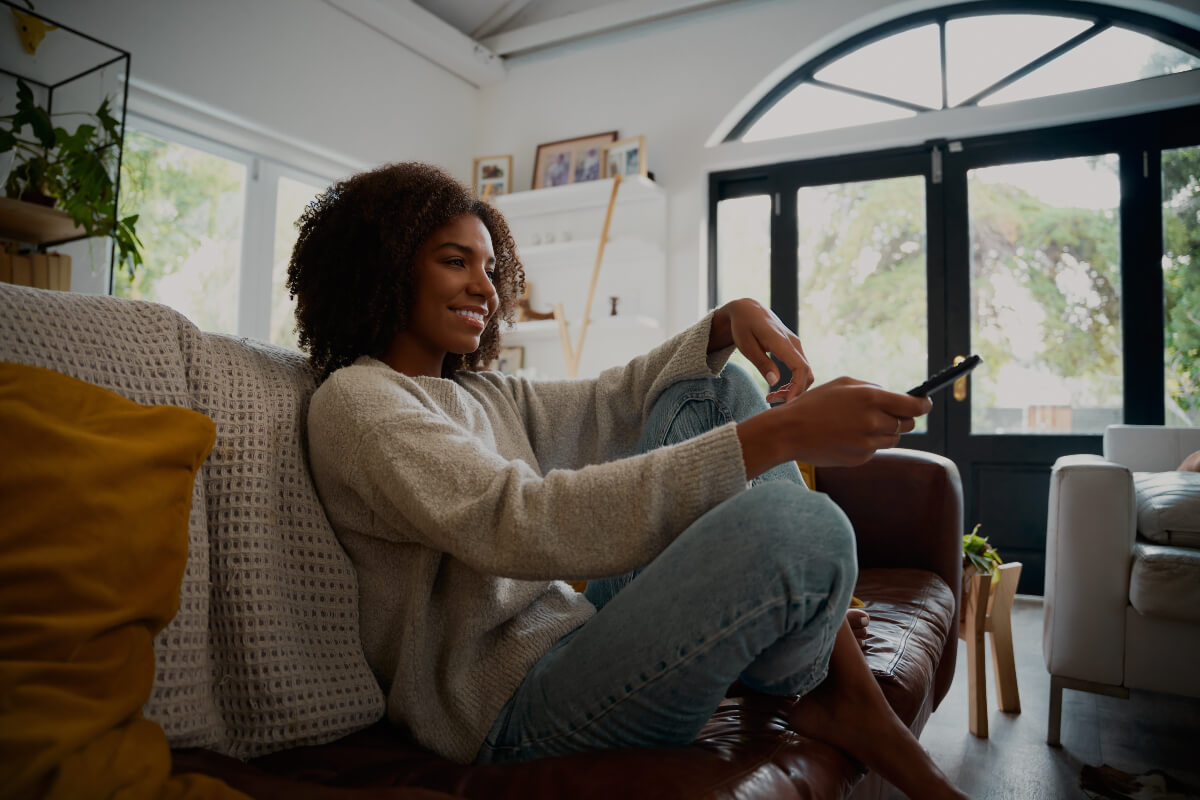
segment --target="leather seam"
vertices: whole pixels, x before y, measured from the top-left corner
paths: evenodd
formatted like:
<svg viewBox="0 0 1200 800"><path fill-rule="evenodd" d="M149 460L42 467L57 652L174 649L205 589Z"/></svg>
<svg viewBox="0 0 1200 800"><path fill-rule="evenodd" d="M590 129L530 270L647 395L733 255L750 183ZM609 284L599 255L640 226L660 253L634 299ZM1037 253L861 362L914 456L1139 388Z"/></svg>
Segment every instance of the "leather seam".
<svg viewBox="0 0 1200 800"><path fill-rule="evenodd" d="M915 624L906 631L904 636L901 641L901 646L897 648L896 653L890 661L886 670L887 674L894 674L894 667L899 663L901 656L907 649L907 645L915 630L916 626ZM926 610L929 593L929 585L927 584L923 587L917 609L922 612ZM918 620L922 618L914 614L914 619Z"/></svg>

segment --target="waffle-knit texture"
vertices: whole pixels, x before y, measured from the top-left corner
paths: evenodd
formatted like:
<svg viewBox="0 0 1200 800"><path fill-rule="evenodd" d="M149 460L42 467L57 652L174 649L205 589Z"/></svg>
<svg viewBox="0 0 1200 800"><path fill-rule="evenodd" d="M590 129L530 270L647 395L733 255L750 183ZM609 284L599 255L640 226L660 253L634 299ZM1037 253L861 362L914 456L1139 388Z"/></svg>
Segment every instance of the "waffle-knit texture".
<svg viewBox="0 0 1200 800"><path fill-rule="evenodd" d="M408 729L417 742L459 763L472 762L494 719L534 663L562 637L595 613L585 598L557 579L587 579L621 574L649 562L700 515L747 487L740 444L732 422L680 444L636 455L637 442L655 399L673 382L719 372L729 351L707 355L710 317L644 356L591 380L534 383L493 373L460 373L456 380L404 376L369 356L334 373L314 394L308 415L312 471L330 520L357 568L361 588L362 638L369 662L388 690L388 718Z"/></svg>
<svg viewBox="0 0 1200 800"><path fill-rule="evenodd" d="M177 405L205 413L216 423L217 440L194 485L189 530L189 551L177 615L156 639L157 678L143 714L162 725L173 747L205 746L238 757L250 757L293 746L330 741L380 719L384 698L365 661L358 635L357 579L319 504L307 466L303 426L315 376L301 354L249 340L201 332L180 314L159 304L0 285L0 360L42 366L105 387L139 403Z"/></svg>

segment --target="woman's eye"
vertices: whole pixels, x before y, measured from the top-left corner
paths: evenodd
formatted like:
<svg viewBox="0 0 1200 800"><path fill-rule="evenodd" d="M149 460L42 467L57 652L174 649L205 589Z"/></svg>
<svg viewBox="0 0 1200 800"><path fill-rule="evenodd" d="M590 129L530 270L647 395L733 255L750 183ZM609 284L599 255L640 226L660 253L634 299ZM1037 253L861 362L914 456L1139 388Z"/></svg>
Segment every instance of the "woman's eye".
<svg viewBox="0 0 1200 800"><path fill-rule="evenodd" d="M456 257L448 259L446 263L461 267L465 267L465 261L461 258Z"/></svg>
<svg viewBox="0 0 1200 800"><path fill-rule="evenodd" d="M486 272L487 277L490 282L495 283L497 276L496 270L492 270Z"/></svg>

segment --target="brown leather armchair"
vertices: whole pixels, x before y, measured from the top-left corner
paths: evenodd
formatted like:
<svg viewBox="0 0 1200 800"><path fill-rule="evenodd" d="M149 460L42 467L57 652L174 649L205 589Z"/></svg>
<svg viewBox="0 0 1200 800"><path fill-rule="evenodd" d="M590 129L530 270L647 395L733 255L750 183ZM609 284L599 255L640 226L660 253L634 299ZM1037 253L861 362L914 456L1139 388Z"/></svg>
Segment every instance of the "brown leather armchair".
<svg viewBox="0 0 1200 800"><path fill-rule="evenodd" d="M732 691L694 743L682 748L596 752L514 765L462 766L425 752L382 723L329 744L282 751L245 763L202 750L176 750L174 771L211 773L256 798L291 800L339 798L578 798L807 798L869 797L882 793L882 783L842 752L789 730L786 712L793 699ZM952 462L928 453L898 449L882 452L861 468L817 469L817 489L830 495L847 513L857 532L860 576L856 591L871 616L866 657L894 710L917 735L948 690L954 672L961 577L962 496L960 478Z"/></svg>

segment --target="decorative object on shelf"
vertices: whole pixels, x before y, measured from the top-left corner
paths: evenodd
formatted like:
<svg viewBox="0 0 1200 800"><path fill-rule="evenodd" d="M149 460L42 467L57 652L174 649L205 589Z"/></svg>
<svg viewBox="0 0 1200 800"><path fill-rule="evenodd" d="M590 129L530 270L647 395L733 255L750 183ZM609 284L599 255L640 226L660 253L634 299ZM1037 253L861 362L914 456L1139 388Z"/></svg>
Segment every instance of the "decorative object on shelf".
<svg viewBox="0 0 1200 800"><path fill-rule="evenodd" d="M531 284L526 281L523 293L518 302L518 322L537 320L543 320L552 319L554 316L553 312L537 312L532 310L530 298L531 290Z"/></svg>
<svg viewBox="0 0 1200 800"><path fill-rule="evenodd" d="M495 369L504 374L509 375L516 375L524 366L524 347L520 346L509 346L501 348L495 363Z"/></svg>
<svg viewBox="0 0 1200 800"><path fill-rule="evenodd" d="M646 154L645 136L640 135L615 142L604 150L604 177L641 175L648 176Z"/></svg>
<svg viewBox="0 0 1200 800"><path fill-rule="evenodd" d="M48 31L58 30L58 26L48 23L40 17L11 8L14 20L24 52L33 56Z"/></svg>
<svg viewBox="0 0 1200 800"><path fill-rule="evenodd" d="M119 109L114 109L111 85L116 79L104 69L114 65L123 70L127 92L130 54L51 22L35 12L26 14L39 24L23 21L30 31L58 29L101 46L117 55L89 69L62 80L45 74L49 65L30 59L29 69L38 73L36 77L9 73L16 82L15 112L0 116L0 154L9 153L14 157L4 184L5 203L0 206L0 236L43 251L46 247L88 237L101 236L112 237L114 266L123 265L132 275L143 262L142 245L136 233L137 215L118 217L119 168L123 144L125 95L118 93ZM68 86L67 97L80 98L80 81L100 79L101 102L93 113L74 109L63 112L55 101ZM62 126L78 121L71 131ZM35 96L35 86L44 97Z"/></svg>
<svg viewBox="0 0 1200 800"><path fill-rule="evenodd" d="M610 296L609 300L611 304L610 316L614 316L614 317L618 315L618 309L619 297L615 296Z"/></svg>
<svg viewBox="0 0 1200 800"><path fill-rule="evenodd" d="M513 157L509 155L475 157L473 167L473 188L477 196L488 199L506 194L512 191L511 184L512 165Z"/></svg>
<svg viewBox="0 0 1200 800"><path fill-rule="evenodd" d="M542 144L537 147L531 189L544 188L600 179L602 177L604 148L616 140L617 132L612 131L581 137Z"/></svg>
<svg viewBox="0 0 1200 800"><path fill-rule="evenodd" d="M45 289L69 291L71 280L71 256L57 253L31 253L25 254L0 252L0 282Z"/></svg>
<svg viewBox="0 0 1200 800"><path fill-rule="evenodd" d="M621 179L619 175L613 177L613 184L601 233L582 319L576 345L572 348L563 304L559 302L554 303L554 316L558 326L568 378L577 378L584 344L590 320L590 310L594 300L601 266Z"/></svg>
<svg viewBox="0 0 1200 800"><path fill-rule="evenodd" d="M986 666L984 658L984 634L990 634L991 639L993 668L999 709L1006 712L1021 713L1012 637L1011 610L1022 567L1020 562L1003 563L997 551L977 532L981 526L977 524L970 534L963 536L963 594L960 609L959 637L967 643L968 668L969 730L974 736L988 738L988 726L986 692Z"/></svg>

